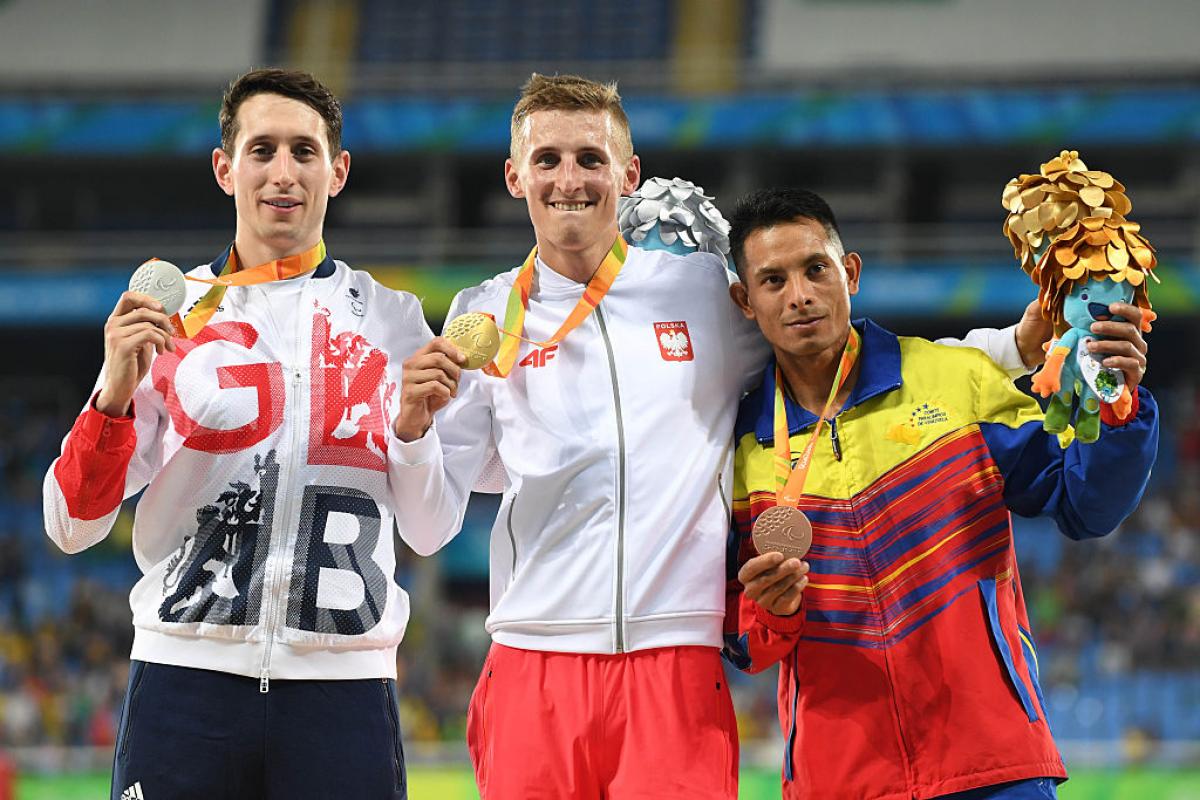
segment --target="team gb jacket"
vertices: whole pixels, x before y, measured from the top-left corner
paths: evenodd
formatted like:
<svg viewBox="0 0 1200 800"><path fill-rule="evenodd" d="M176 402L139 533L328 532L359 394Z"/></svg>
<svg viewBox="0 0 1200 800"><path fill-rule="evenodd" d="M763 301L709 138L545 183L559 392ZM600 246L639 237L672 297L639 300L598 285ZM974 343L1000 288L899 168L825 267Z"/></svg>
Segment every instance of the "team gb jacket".
<svg viewBox="0 0 1200 800"><path fill-rule="evenodd" d="M143 575L133 589L134 659L230 672L262 678L341 679L395 676L395 649L408 622L408 597L394 581L392 474L396 468L390 448L390 421L397 408L401 360L432 337L415 296L381 287L369 275L327 258L313 273L286 281L230 289L209 324L193 340L175 339L176 350L158 356L136 392L130 418L110 419L87 404L43 482L46 532L65 552L79 552L109 535L122 499L145 489L134 516L133 551ZM192 273L210 278L225 264L225 255ZM185 309L209 287L191 282Z"/></svg>

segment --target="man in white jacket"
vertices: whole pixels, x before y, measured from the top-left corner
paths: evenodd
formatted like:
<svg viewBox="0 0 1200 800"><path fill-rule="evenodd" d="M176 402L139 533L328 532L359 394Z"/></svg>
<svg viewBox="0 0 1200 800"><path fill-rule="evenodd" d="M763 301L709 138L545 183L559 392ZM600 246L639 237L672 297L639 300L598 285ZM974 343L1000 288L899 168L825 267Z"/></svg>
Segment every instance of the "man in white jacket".
<svg viewBox="0 0 1200 800"><path fill-rule="evenodd" d="M488 459L498 454L504 470L504 497L491 537L491 612L486 624L493 641L468 713L468 741L483 798L734 798L737 784L737 727L721 667L730 442L738 399L766 364L766 344L730 301L724 260L705 252L683 256L626 246L618 234L617 199L638 187L641 169L615 88L572 76L532 77L514 109L506 181L511 195L526 201L538 244L525 265L458 294L449 315L483 311L533 343L504 349L487 372L461 370L462 356L452 344L438 337L405 362L400 413L394 422L396 458L409 466L397 482L399 527L415 550L432 554L459 531L470 492ZM1011 333L982 337L1011 368L1024 369Z"/></svg>
<svg viewBox="0 0 1200 800"><path fill-rule="evenodd" d="M310 74L258 69L231 83L221 108L222 145L211 154L216 183L234 199L238 222L233 243L211 263L191 270L181 337L176 335L160 304L142 294L124 293L105 326L105 362L93 394L44 480L46 533L66 552L79 552L108 536L122 500L144 489L134 522L133 551L143 575L131 593L135 631L130 678L115 755L111 798L349 797L400 798L406 796L395 687L396 650L409 616L407 595L396 583L392 528L394 462L388 447L402 357L431 338L416 297L387 289L327 255L321 238L327 204L346 184L351 157L341 146L341 106Z"/></svg>

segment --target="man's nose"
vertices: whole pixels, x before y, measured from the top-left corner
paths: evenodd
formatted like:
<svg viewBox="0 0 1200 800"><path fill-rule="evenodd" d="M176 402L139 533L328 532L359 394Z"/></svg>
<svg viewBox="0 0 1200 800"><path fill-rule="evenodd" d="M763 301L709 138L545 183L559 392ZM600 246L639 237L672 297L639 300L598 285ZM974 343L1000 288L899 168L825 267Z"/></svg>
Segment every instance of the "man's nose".
<svg viewBox="0 0 1200 800"><path fill-rule="evenodd" d="M271 166L271 179L273 183L282 187L290 186L294 182L292 156L290 152L284 148L280 148L276 153Z"/></svg>
<svg viewBox="0 0 1200 800"><path fill-rule="evenodd" d="M786 298L789 305L797 308L808 304L812 302L811 288L809 281L802 277L793 277L788 280L786 290Z"/></svg>
<svg viewBox="0 0 1200 800"><path fill-rule="evenodd" d="M572 160L565 159L561 162L556 181L560 193L567 196L573 196L583 188L584 180L584 170Z"/></svg>

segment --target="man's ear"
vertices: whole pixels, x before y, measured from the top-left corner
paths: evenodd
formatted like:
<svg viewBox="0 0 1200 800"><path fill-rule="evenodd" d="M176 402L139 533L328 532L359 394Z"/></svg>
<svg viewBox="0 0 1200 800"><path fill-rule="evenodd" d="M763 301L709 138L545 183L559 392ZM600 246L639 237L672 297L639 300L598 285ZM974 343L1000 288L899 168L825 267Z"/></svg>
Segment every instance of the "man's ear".
<svg viewBox="0 0 1200 800"><path fill-rule="evenodd" d="M626 196L632 194L638 187L640 183L640 160L638 156L634 154L624 169L622 190L621 194Z"/></svg>
<svg viewBox="0 0 1200 800"><path fill-rule="evenodd" d="M755 313L749 303L748 291L745 285L739 281L730 285L729 289L729 293L732 300L739 308L747 320L755 320Z"/></svg>
<svg viewBox="0 0 1200 800"><path fill-rule="evenodd" d="M350 155L348 151L342 150L340 154L334 159L333 166L333 179L331 183L329 194L330 197L336 197L344 188L348 179L348 175L350 167Z"/></svg>
<svg viewBox="0 0 1200 800"><path fill-rule="evenodd" d="M214 176L220 188L228 196L234 196L234 186L232 178L232 160L222 148L218 147L212 151L212 164Z"/></svg>
<svg viewBox="0 0 1200 800"><path fill-rule="evenodd" d="M845 268L848 291L849 295L857 295L859 288L859 283L862 267L862 260L859 254L855 252L851 252L846 254L843 260L843 264Z"/></svg>
<svg viewBox="0 0 1200 800"><path fill-rule="evenodd" d="M517 167L511 158L505 160L504 170L505 184L511 196L518 199L524 198L524 193L520 185L519 174Z"/></svg>

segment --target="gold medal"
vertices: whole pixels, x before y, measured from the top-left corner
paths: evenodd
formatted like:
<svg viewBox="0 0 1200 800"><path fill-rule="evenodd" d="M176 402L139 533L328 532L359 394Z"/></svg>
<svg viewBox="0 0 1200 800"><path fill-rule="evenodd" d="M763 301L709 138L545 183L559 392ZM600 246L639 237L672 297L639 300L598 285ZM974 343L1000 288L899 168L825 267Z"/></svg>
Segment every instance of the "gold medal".
<svg viewBox="0 0 1200 800"><path fill-rule="evenodd" d="M450 341L466 356L467 360L463 367L467 369L479 369L492 362L500 348L500 334L494 320L489 316L481 312L470 312L459 316L449 322L443 332L443 337Z"/></svg>
<svg viewBox="0 0 1200 800"><path fill-rule="evenodd" d="M760 554L775 552L781 553L786 558L803 558L810 549L813 537L811 524L805 515L793 506L773 506L760 514L754 522L752 533L754 545Z"/></svg>

